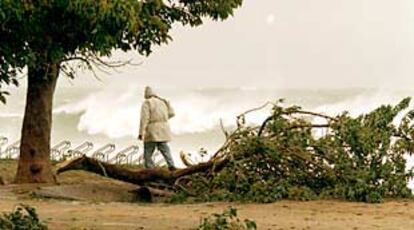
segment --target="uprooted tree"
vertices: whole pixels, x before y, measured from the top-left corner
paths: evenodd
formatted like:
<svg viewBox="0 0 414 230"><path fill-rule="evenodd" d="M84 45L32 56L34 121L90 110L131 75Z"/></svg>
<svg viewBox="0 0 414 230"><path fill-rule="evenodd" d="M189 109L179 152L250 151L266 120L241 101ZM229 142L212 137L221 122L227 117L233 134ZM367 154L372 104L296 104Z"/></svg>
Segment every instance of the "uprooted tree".
<svg viewBox="0 0 414 230"><path fill-rule="evenodd" d="M410 98L406 98L395 106L385 105L369 113L353 118L346 112L333 117L303 110L298 106L283 107L276 103L271 114L261 126L253 127L245 124L244 113L237 118L237 129L230 133L225 131L227 139L224 145L213 155L209 161L197 164L190 164L186 155L181 156L188 167L172 172L162 169L143 169L135 171L127 168L108 164L85 156L69 162L57 171L60 173L70 170L85 170L123 181L149 187L157 183L163 185L163 189L174 193L173 199L181 200L189 198L201 201L217 201L215 200L269 202L285 198L306 200L321 197L327 197L368 202L380 202L385 197L400 198L411 197L411 191L407 186L409 181L413 176L413 168L407 168L407 158L414 152L414 110L407 111L410 103ZM315 122L322 119L321 123Z"/></svg>
<svg viewBox="0 0 414 230"><path fill-rule="evenodd" d="M126 63L110 62L100 59L104 57L110 57L115 50L129 51L134 50L143 55L150 55L153 45L160 45L171 40L170 33L173 23L177 22L184 25L197 26L202 24L204 18L210 18L214 20L223 20L231 16L234 10L242 4L242 0L78 0L47 0L43 1L31 0L1 0L0 5L0 87L11 84L18 85L17 77L27 70L28 85L25 111L21 139L21 148L16 183L55 182L49 161L50 153L50 139L52 120L52 104L54 92L59 75L65 75L71 78L75 77L76 69L79 67L91 70L104 67L119 67ZM0 89L0 101L5 102L8 93Z"/></svg>

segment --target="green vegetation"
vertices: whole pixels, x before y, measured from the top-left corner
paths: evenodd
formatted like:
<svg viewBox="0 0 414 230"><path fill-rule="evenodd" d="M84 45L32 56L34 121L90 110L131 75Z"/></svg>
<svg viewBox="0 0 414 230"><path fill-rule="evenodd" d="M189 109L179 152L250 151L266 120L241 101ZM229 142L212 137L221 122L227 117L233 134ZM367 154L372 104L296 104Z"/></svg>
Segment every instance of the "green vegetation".
<svg viewBox="0 0 414 230"><path fill-rule="evenodd" d="M37 1L25 1L3 0L0 4L0 86L11 84L18 85L16 74L23 72L25 67L29 67L29 71L55 64L59 65L61 72L71 77L76 77L67 62L76 60L84 62L86 68L93 67L89 64L99 63L99 57L110 57L113 51L117 49L124 51L136 50L139 54L148 55L152 52L153 46L164 44L171 40L170 32L174 23L179 23L183 25L196 26L202 25L205 19L224 20L231 16L236 8L242 4L242 0L213 0L209 1L195 0L171 0L167 1L155 0L138 1L134 0L59 0ZM5 101L4 97L0 97L0 101ZM5 92L0 91L0 96Z"/></svg>
<svg viewBox="0 0 414 230"><path fill-rule="evenodd" d="M227 210L220 214L214 214L210 217L208 218L204 218L201 223L197 230L253 230L257 229L257 226L255 221L250 220L246 219L242 222L237 216L237 209L230 207Z"/></svg>
<svg viewBox="0 0 414 230"><path fill-rule="evenodd" d="M228 141L215 158L218 163L224 159L230 162L207 171L190 176L181 182L177 195L173 198L176 202L190 198L196 201L227 201L272 202L282 199L310 200L320 198L337 198L351 201L380 202L385 198L408 198L413 195L407 186L409 179L413 177L413 168L407 169L405 156L414 153L414 110L408 110L410 98L406 98L395 106L387 105L382 106L369 113L353 118L346 111L334 117L330 117L305 111L296 106L288 107L274 106L272 115L259 127L250 127L244 124L244 116L239 116L239 128L228 136ZM313 123L315 117L321 118L324 123ZM314 135L320 129L325 131L324 135Z"/></svg>
<svg viewBox="0 0 414 230"><path fill-rule="evenodd" d="M7 93L2 87L10 85L18 85L18 76L27 72L28 83L25 114L23 124L20 148L19 164L16 176L16 183L55 183L50 163L50 138L52 122L53 98L58 78L62 75L72 78L76 78L76 71L80 69L95 70L105 68L116 68L131 63L127 61L108 61L114 51L136 51L138 55L149 55L152 51L154 46L165 44L172 40L170 33L174 23L191 26L197 26L202 25L205 19L222 20L229 18L233 13L235 9L241 6L243 0L171 0L167 1L157 0L59 0L29 1L1 0L0 5L0 102L5 103Z"/></svg>
<svg viewBox="0 0 414 230"><path fill-rule="evenodd" d="M47 225L40 221L35 208L22 204L17 207L15 211L10 213L4 213L3 216L0 216L0 229L5 230L46 230L48 229Z"/></svg>

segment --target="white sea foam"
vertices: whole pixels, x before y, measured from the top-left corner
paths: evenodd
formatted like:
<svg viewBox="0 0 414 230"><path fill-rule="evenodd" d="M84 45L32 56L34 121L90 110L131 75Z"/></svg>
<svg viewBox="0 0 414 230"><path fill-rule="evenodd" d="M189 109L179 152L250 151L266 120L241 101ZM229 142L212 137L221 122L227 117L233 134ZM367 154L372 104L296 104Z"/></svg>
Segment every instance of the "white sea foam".
<svg viewBox="0 0 414 230"><path fill-rule="evenodd" d="M136 136L138 131L140 112L140 105L143 101L142 94L137 88L130 88L129 90L123 91L118 90L104 91L94 93L79 101L63 105L54 110L55 113L81 114L79 123L77 127L79 131L87 132L89 134L103 134L111 138L115 138L131 136ZM176 135L208 131L218 127L221 118L225 126L234 125L236 115L259 104L258 98L252 98L246 97L239 101L231 97L219 97L212 95L206 95L193 90L188 92L172 95L169 99L174 107L177 115L171 121L172 132ZM248 122L257 124L264 120L269 111L263 110L246 116Z"/></svg>
<svg viewBox="0 0 414 230"><path fill-rule="evenodd" d="M355 96L351 98L345 98L338 102L332 104L328 104L322 105L316 108L315 107L315 111L322 112L329 115L335 115L339 114L344 111L348 111L351 116L356 116L367 113L377 108L382 105L387 104L395 105L407 96L402 93L394 92L380 90L378 91L367 91Z"/></svg>
<svg viewBox="0 0 414 230"><path fill-rule="evenodd" d="M6 113L4 112L0 114L0 117L5 118L19 118L23 117L23 114L15 113Z"/></svg>
<svg viewBox="0 0 414 230"><path fill-rule="evenodd" d="M313 105L306 108L330 115L335 115L347 110L353 116L368 112L383 104L396 104L407 94L388 91L359 91L358 95L330 96L324 92L304 92L300 95L300 91L284 94L278 94L277 90L271 92L258 89L242 89L223 90L217 89L185 90L181 91L177 89L160 91L160 94L170 100L176 111L176 117L171 120L172 132L177 135L184 134L206 132L217 128L221 118L225 126L235 125L235 116L242 112L262 104L267 101L276 100L280 95L292 102L291 98L296 97L295 104L303 104L301 100L318 101ZM89 92L82 98L77 98L67 103L57 104L53 114L66 114L78 116L77 130L91 135L100 134L110 138L135 137L138 131L140 112L140 106L143 100L142 95L142 87L132 86L128 90L109 87L101 91ZM254 124L260 124L269 113L269 109L253 113L247 116L247 121ZM15 111L2 110L0 117L22 117L22 113L16 113L19 109ZM323 119L315 122L322 123Z"/></svg>

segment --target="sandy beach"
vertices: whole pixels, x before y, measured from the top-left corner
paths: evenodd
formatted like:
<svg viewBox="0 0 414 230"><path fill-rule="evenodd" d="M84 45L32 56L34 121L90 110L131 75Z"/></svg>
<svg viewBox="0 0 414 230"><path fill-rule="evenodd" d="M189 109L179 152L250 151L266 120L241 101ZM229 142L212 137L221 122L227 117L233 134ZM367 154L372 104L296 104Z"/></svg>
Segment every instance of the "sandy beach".
<svg viewBox="0 0 414 230"><path fill-rule="evenodd" d="M50 229L146 229L193 229L200 223L200 219L212 213L220 213L229 206L237 208L241 219L247 218L255 220L259 229L327 229L363 229L367 230L374 229L414 229L414 201L388 201L382 204L374 204L353 203L337 201L313 201L309 202L283 201L271 204L252 204L218 203L188 204L182 205L160 204L105 203L98 203L71 201L43 200L17 200L1 197L0 202L0 212L13 210L16 204L21 203L29 204L37 208L41 218L49 224Z"/></svg>
<svg viewBox="0 0 414 230"><path fill-rule="evenodd" d="M270 204L214 203L180 204L158 203L141 203L125 202L131 200L131 195L128 191L135 188L135 185L130 184L81 171L64 172L58 176L59 185L0 185L0 212L10 212L20 203L28 204L36 208L42 220L47 221L50 229L65 230L85 229L89 230L134 229L166 230L171 229L193 229L199 225L201 218L207 217L213 213L221 213L230 206L237 208L241 220L246 218L257 221L258 229L284 230L293 229L310 229L325 230L336 229L351 230L362 229L366 230L387 229L393 230L402 229L414 229L414 200L388 200L381 204L372 204L327 200L303 202L299 201L282 201ZM3 178L8 182L12 181L17 165L15 161L3 160L0 163L0 171ZM44 194L54 196L54 199L46 199Z"/></svg>

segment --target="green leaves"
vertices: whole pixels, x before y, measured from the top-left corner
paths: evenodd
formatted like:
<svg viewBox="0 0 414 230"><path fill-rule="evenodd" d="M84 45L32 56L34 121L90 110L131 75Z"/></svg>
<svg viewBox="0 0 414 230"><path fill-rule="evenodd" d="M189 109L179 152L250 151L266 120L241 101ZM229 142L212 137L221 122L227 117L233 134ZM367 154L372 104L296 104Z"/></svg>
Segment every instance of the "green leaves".
<svg viewBox="0 0 414 230"><path fill-rule="evenodd" d="M242 0L212 0L208 1L204 0L180 0L179 2L183 3L188 8L190 13L196 15L200 15L204 17L210 17L215 20L219 20L219 19L223 20L233 15L233 9L234 9L242 5Z"/></svg>
<svg viewBox="0 0 414 230"><path fill-rule="evenodd" d="M406 98L395 106L388 105L380 107L369 113L353 118L347 113L343 113L335 117L329 117L311 112L303 111L297 106L288 107L274 106L273 113L266 121L262 135L258 136L258 129L247 127L242 122L234 136L232 143L226 150L226 157L231 161L221 171L203 173L192 177L191 185L197 199L205 201L219 200L234 201L272 202L282 199L308 200L326 197L373 203L381 202L385 197L398 198L412 197L411 192L407 186L410 179L414 176L413 169L406 169L406 155L413 153L414 147L414 110L407 111L411 98ZM325 117L327 124L322 137L314 135L314 130L321 128L312 123L314 116ZM402 121L397 119L403 115ZM305 114L309 116L298 116ZM208 181L203 183L199 181Z"/></svg>
<svg viewBox="0 0 414 230"><path fill-rule="evenodd" d="M1 64L2 60L1 58L0 61L0 103L6 104L6 96L10 94L6 91L2 90L2 86L6 85L7 86L11 85L18 86L19 84L18 80L17 79L17 70L10 69L5 63Z"/></svg>
<svg viewBox="0 0 414 230"><path fill-rule="evenodd" d="M135 50L142 55L150 55L154 45L160 45L168 43L172 39L170 31L174 23L180 23L184 25L198 26L202 24L205 18L220 19L225 19L232 15L234 10L241 6L242 0L188 0L184 1L176 0L163 1L159 0L147 0L143 1L131 0L64 0L30 1L1 0L0 5L0 87L8 79L14 78L17 72L21 72L24 68L50 64L60 64L75 57L81 57L91 61L103 56L109 57L114 50L119 49L126 51ZM71 70L71 77L75 76Z"/></svg>
<svg viewBox="0 0 414 230"><path fill-rule="evenodd" d="M232 229L243 230L256 230L257 228L256 222L248 219L246 219L242 221L238 218L237 209L233 208L234 207L230 207L222 213L218 214L219 213L212 214L212 216L208 218L204 218L201 223L197 229L198 230L224 230L228 229L228 230Z"/></svg>
<svg viewBox="0 0 414 230"><path fill-rule="evenodd" d="M22 204L20 204L14 212L2 214L4 215L0 217L0 229L5 230L47 230L48 226L41 222L36 212L35 208Z"/></svg>
<svg viewBox="0 0 414 230"><path fill-rule="evenodd" d="M126 1L122 0L56 0L35 2L27 1L8 1L0 2L0 17L2 24L0 28L0 36L4 45L8 46L13 42L18 42L16 46L11 49L9 55L11 59L21 58L33 52L39 57L46 54L45 59L37 63L50 61L54 63L66 55L70 56L76 52L89 52L106 55L119 48L125 51L136 48L141 54L147 55L151 53L153 44L159 45L171 39L169 32L174 22L179 22L185 25L189 24L193 26L202 24L203 17L210 17L214 19L225 19L231 15L234 9L241 5L242 0L180 1L172 1L150 0L142 1L130 0ZM0 48L0 55L5 55ZM23 63L27 65L36 63ZM52 56L52 61L47 57Z"/></svg>

